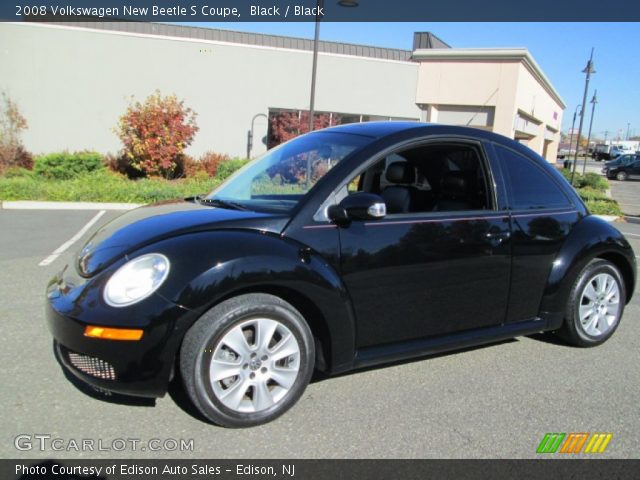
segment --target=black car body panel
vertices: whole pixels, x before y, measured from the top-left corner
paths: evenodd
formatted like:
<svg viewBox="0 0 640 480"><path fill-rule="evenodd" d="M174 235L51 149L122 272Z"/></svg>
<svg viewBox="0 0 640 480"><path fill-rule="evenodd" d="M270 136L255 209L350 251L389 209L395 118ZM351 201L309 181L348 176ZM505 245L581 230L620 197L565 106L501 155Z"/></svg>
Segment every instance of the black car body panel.
<svg viewBox="0 0 640 480"><path fill-rule="evenodd" d="M190 233L215 229L238 228L254 229L268 232L279 233L289 220L287 216L214 208L201 204L195 198L188 201L172 201L146 206L129 211L98 229L82 250L79 260L80 273L87 277L94 275L125 254L170 237L174 237Z"/></svg>
<svg viewBox="0 0 640 480"><path fill-rule="evenodd" d="M279 295L302 313L317 340L317 367L331 373L560 327L571 286L589 260L599 256L614 262L623 274L629 301L636 279L635 256L628 242L613 226L593 216L558 172L525 146L495 134L469 128L394 122L349 125L312 133L320 139L326 130L368 139L367 143L336 164L288 213L263 213L201 204L195 199L134 209L99 229L89 240L78 257L49 283L47 318L64 364L77 376L98 387L134 395L159 396L165 393L184 334L204 312L226 299L251 291ZM480 209L389 214L378 220L354 221L342 227L326 218L326 206L338 203L340 193L354 175L400 148L428 148L439 143L467 148L478 154L485 176L486 204ZM102 295L110 276L130 260L147 253L162 253L172 264L167 280L148 298L120 309L108 305ZM565 207L522 209L513 208L513 188L506 180L508 166L496 151L506 149L530 162L564 193ZM142 340L132 343L83 337L85 325L143 329ZM100 359L111 365L118 379L108 380L83 373L69 361L70 352Z"/></svg>

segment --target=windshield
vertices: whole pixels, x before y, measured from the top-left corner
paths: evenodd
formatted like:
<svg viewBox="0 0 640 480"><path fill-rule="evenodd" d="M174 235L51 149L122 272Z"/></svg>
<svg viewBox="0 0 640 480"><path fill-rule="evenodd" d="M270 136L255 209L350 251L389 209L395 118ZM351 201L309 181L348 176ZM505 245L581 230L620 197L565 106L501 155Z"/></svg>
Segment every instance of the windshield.
<svg viewBox="0 0 640 480"><path fill-rule="evenodd" d="M341 133L317 132L298 137L271 150L248 164L206 197L209 202L217 202L222 206L270 212L291 210L327 172L348 155L371 139L364 137Z"/></svg>

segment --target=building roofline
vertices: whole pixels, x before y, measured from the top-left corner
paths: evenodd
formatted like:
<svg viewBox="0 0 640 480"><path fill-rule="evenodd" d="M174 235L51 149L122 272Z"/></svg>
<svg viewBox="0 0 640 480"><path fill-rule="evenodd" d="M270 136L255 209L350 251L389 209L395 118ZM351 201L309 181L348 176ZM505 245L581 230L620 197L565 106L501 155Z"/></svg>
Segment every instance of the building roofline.
<svg viewBox="0 0 640 480"><path fill-rule="evenodd" d="M295 50L313 51L313 39L221 29L203 27L147 22L97 21L75 21L73 22L46 22L50 24L66 27L107 31L127 34L156 36L160 38L167 37L178 40L182 38L192 40L215 41L238 44ZM411 62L412 50L407 50L331 41L321 40L317 43L319 52L378 59Z"/></svg>
<svg viewBox="0 0 640 480"><path fill-rule="evenodd" d="M445 49L421 49L413 51L412 60L418 61L502 61L521 62L534 77L562 108L566 108L565 102L530 53L526 48L447 48Z"/></svg>

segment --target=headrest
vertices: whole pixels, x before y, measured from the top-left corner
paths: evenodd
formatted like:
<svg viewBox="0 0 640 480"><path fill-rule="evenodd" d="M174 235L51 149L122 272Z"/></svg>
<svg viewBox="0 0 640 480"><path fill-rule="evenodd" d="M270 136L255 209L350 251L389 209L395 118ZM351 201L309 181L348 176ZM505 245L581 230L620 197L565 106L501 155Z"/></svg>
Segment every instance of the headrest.
<svg viewBox="0 0 640 480"><path fill-rule="evenodd" d="M398 184L413 184L415 181L415 171L414 167L407 162L394 162L387 166L385 174L386 180L391 183Z"/></svg>
<svg viewBox="0 0 640 480"><path fill-rule="evenodd" d="M449 172L442 178L441 185L441 193L448 196L465 196L468 192L468 180L463 172Z"/></svg>

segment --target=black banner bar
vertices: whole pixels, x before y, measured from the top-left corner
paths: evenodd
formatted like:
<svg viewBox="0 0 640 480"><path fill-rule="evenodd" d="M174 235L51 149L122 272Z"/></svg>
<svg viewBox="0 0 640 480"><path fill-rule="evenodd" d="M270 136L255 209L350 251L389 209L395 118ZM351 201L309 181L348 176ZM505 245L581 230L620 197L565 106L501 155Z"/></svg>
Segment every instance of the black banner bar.
<svg viewBox="0 0 640 480"><path fill-rule="evenodd" d="M605 22L610 21L627 22L640 21L640 2L624 0L608 0L605 5L599 0L539 0L531 2L519 2L511 0L393 0L188 0L16 0L12 2L2 1L0 7L0 20L7 21L39 20L56 21L111 21L116 20L168 22L314 22L318 16L322 21L339 22L493 21ZM560 37L562 32L549 32Z"/></svg>
<svg viewBox="0 0 640 480"><path fill-rule="evenodd" d="M526 460L135 460L0 460L0 479L5 480L81 480L85 479L102 480L210 480L214 478L222 480L267 479L275 478L312 480L316 479L391 480L480 479L495 480L505 478L522 480L533 479L618 479L637 478L637 473L640 469L640 460L570 460L568 455L562 459Z"/></svg>

